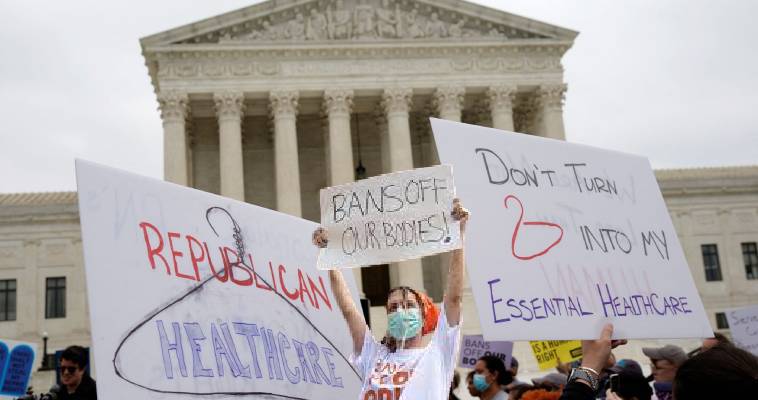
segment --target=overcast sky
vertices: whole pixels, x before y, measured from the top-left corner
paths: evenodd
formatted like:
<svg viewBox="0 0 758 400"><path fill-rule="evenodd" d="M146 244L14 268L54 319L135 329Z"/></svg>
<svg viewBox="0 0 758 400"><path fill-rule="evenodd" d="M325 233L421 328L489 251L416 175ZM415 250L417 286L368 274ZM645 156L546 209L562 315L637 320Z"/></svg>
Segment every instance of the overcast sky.
<svg viewBox="0 0 758 400"><path fill-rule="evenodd" d="M656 168L692 167L758 164L758 22L758 1L657 0L633 1L577 0L481 0L475 2L579 31L574 47L564 57L565 79L569 86L564 113L568 140L647 156ZM0 192L75 190L74 158L83 158L157 178L162 176L162 129L157 105L138 44L138 38L256 3L250 0L52 1L0 1Z"/></svg>

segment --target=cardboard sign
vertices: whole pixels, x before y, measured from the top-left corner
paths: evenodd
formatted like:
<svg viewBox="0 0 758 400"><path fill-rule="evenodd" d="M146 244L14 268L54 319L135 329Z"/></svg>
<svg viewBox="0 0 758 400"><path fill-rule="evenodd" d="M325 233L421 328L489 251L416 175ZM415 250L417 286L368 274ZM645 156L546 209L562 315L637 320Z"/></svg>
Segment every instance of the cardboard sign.
<svg viewBox="0 0 758 400"><path fill-rule="evenodd" d="M605 322L613 322L615 338L702 338L710 335L710 326L653 172L645 158L525 134L509 133L489 128L432 119L432 125L441 161L453 165L458 195L472 214L467 233L466 264L485 340L593 339L598 337Z"/></svg>
<svg viewBox="0 0 758 400"><path fill-rule="evenodd" d="M321 251L318 262L319 268L326 269L367 266L412 259L460 248L459 225L450 218L455 191L451 166L436 166L382 175L353 183L322 189L320 193L321 221L329 236L328 246Z"/></svg>
<svg viewBox="0 0 758 400"><path fill-rule="evenodd" d="M729 326L733 341L737 346L758 356L758 304L753 306L731 310L727 312Z"/></svg>
<svg viewBox="0 0 758 400"><path fill-rule="evenodd" d="M559 340L553 341L530 341L531 348L541 370L546 370L551 369L559 365L559 363L568 363L580 359L582 355L581 341L575 340L569 341Z"/></svg>
<svg viewBox="0 0 758 400"><path fill-rule="evenodd" d="M318 250L310 241L315 223L219 196L77 160L77 180L94 355L97 368L98 396L109 399L174 399L188 396L239 399L242 394L301 399L357 398L362 380L348 362L353 342L334 297L327 274L315 268ZM345 274L352 293L357 293L351 274Z"/></svg>
<svg viewBox="0 0 758 400"><path fill-rule="evenodd" d="M484 340L482 335L464 335L460 354L459 367L473 369L478 359L483 356L489 355L493 355L501 359L505 365L506 369L510 367L513 348L513 342L505 341L501 341L489 342Z"/></svg>
<svg viewBox="0 0 758 400"><path fill-rule="evenodd" d="M36 344L10 340L0 339L0 397L12 397L14 398L22 396L26 393L36 359Z"/></svg>

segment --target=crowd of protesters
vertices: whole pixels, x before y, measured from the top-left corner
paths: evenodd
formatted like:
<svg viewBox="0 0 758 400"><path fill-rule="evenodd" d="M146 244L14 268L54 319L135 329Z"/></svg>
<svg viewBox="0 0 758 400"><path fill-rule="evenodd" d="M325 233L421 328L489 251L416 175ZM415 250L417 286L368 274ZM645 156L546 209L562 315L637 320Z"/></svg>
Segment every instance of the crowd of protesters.
<svg viewBox="0 0 758 400"><path fill-rule="evenodd" d="M735 346L723 335L715 333L713 338L705 339L700 347L688 354L680 347L673 345L642 349L651 367L651 375L645 376L641 365L637 361L629 359L616 360L611 350L624 341L611 341L612 326L608 325L604 329L600 340L582 342L584 358L575 364L561 364L552 372L529 383L518 380L518 360L514 357L508 370L500 358L489 356L480 358L473 369L466 377L466 388L471 396L484 400L585 400L596 399L619 400L649 400L732 399L755 398L758 394L758 358L750 353ZM454 379L449 399L458 399L454 392L458 385L458 380Z"/></svg>
<svg viewBox="0 0 758 400"><path fill-rule="evenodd" d="M645 378L640 364L632 360L616 360L612 352L613 347L625 344L626 340L611 340L614 326L607 324L602 331L599 339L582 341L583 360L575 365L561 365L555 372L527 383L518 380L518 363L516 359L507 369L500 357L488 356L480 358L466 378L466 386L470 395L485 400L589 400L593 399L626 400L669 400L755 398L758 394L758 359L750 353L736 347L722 336L705 340L701 349L689 355L675 345L642 349L649 360L653 373ZM461 304L464 273L465 230L469 213L456 198L453 205L452 218L460 224L462 247L452 252L442 310L438 309L424 293L409 287L396 287L389 291L386 307L388 322L387 334L381 342L374 339L350 293L344 278L338 269L331 270L329 274L333 293L342 312L353 340L353 353L351 360L363 382L359 400L458 399L454 392L461 378L455 378L456 350L460 343ZM327 247L328 237L325 230L320 228L313 233L313 242L319 247Z"/></svg>

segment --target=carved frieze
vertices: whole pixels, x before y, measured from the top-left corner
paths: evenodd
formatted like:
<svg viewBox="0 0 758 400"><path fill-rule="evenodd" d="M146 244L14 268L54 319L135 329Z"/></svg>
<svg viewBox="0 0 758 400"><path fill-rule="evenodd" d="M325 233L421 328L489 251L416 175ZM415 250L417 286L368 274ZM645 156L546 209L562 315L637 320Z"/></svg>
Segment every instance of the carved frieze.
<svg viewBox="0 0 758 400"><path fill-rule="evenodd" d="M541 38L545 36L437 7L412 1L380 0L319 0L275 12L177 42L181 44L212 43L229 43L267 41L340 41L442 39L478 38L503 40L510 39Z"/></svg>

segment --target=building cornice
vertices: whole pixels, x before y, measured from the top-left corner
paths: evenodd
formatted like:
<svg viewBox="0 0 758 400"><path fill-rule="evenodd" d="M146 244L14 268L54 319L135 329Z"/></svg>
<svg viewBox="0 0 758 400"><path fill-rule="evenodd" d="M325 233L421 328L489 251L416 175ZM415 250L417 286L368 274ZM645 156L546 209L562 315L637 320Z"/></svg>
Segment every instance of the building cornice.
<svg viewBox="0 0 758 400"><path fill-rule="evenodd" d="M731 167L717 167L655 170L655 174L662 192L665 197L696 195L736 194L758 193L758 166L735 166Z"/></svg>

